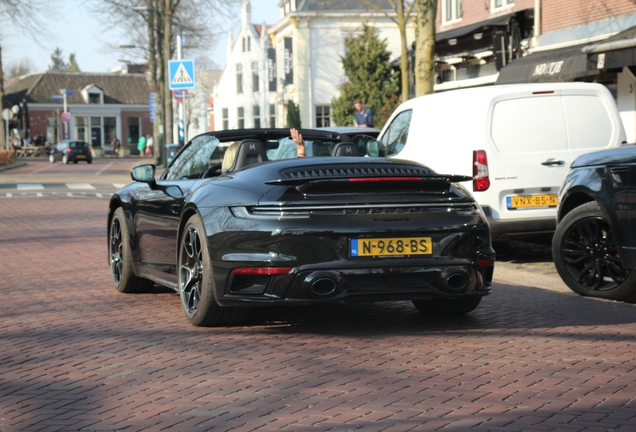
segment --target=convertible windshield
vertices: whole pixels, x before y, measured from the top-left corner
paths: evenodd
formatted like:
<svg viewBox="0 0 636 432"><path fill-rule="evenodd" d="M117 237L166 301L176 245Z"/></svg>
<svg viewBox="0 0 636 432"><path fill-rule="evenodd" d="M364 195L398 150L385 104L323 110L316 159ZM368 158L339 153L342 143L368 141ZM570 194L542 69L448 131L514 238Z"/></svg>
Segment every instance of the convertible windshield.
<svg viewBox="0 0 636 432"><path fill-rule="evenodd" d="M203 178L221 175L227 151L234 143L238 143L244 139L255 139L246 134L238 140L236 135L228 138L220 138L213 134L204 134L194 138L175 158L171 165L167 169L164 178L168 180L182 180ZM279 138L259 140L265 145L267 160L274 160L291 159L297 157L296 145L290 135ZM305 139L306 157L313 157L330 156L334 148L339 141L315 139L311 140ZM235 157L233 152L226 156L230 158Z"/></svg>

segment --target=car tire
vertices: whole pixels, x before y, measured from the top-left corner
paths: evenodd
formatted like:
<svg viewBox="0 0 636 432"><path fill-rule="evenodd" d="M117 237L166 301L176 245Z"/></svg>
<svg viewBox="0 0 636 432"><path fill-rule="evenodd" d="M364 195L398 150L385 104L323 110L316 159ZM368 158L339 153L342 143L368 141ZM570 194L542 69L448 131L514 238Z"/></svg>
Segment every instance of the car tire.
<svg viewBox="0 0 636 432"><path fill-rule="evenodd" d="M482 298L481 296L472 296L470 297L463 297L452 299L444 299L444 298L428 300L412 300L413 304L418 311L425 315L438 316L445 316L462 315L475 310L480 303Z"/></svg>
<svg viewBox="0 0 636 432"><path fill-rule="evenodd" d="M618 250L611 227L598 203L593 201L581 205L570 212L560 221L555 232L552 248L554 263L561 278L570 289L580 295L606 299L630 302L636 301L636 271L623 267L618 254Z"/></svg>
<svg viewBox="0 0 636 432"><path fill-rule="evenodd" d="M73 163L76 164L79 162L76 160L74 160Z"/></svg>
<svg viewBox="0 0 636 432"><path fill-rule="evenodd" d="M87 162L88 164L92 164L92 159L88 159Z"/></svg>
<svg viewBox="0 0 636 432"><path fill-rule="evenodd" d="M62 157L62 161L64 164L68 164L69 163L69 159L67 155L63 155Z"/></svg>
<svg viewBox="0 0 636 432"><path fill-rule="evenodd" d="M132 252L128 240L130 236L123 208L120 207L115 210L109 229L109 257L112 277L116 288L119 292L126 293L142 293L151 291L154 285L152 281L139 277L135 276L132 266Z"/></svg>
<svg viewBox="0 0 636 432"><path fill-rule="evenodd" d="M50 163L52 164L55 163L55 157L53 155L49 155L49 159L48 157Z"/></svg>
<svg viewBox="0 0 636 432"><path fill-rule="evenodd" d="M186 316L190 323L196 326L215 326L232 325L242 322L247 314L247 308L223 307L216 302L214 291L215 284L211 260L206 240L205 231L201 218L197 215L193 215L186 223L180 239L178 258L178 287L183 309Z"/></svg>

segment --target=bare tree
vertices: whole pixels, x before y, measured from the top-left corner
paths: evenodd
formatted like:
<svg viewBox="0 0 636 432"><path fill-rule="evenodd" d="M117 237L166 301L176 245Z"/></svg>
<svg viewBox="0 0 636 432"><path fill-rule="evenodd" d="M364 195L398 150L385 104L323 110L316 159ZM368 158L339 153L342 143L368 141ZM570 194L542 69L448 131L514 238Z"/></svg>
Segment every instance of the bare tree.
<svg viewBox="0 0 636 432"><path fill-rule="evenodd" d="M386 10L382 9L376 4L369 0L361 0L362 3L383 14L393 21L397 26L400 34L401 48L400 63L402 100L409 100L409 75L407 37L406 31L409 18L414 8L415 2L406 2L402 0L387 0L395 12L395 16L390 15Z"/></svg>
<svg viewBox="0 0 636 432"><path fill-rule="evenodd" d="M159 158L164 149L164 143L172 141L173 131L173 103L168 81L167 61L175 57L176 43L172 36L180 29L187 38L188 58L207 50L217 37L215 30L221 28L218 24L222 19L227 19L233 6L239 5L239 0L93 0L92 11L101 17L107 17L105 24L110 28L120 28L125 31L129 38L127 47L137 47L137 53L142 55L148 62L151 88L158 96L159 115L155 122L154 131L156 137L154 153Z"/></svg>
<svg viewBox="0 0 636 432"><path fill-rule="evenodd" d="M30 73L35 71L36 67L31 59L27 57L23 57L23 58L16 62L12 62L7 66L5 75L5 83L10 81L12 78L16 78Z"/></svg>
<svg viewBox="0 0 636 432"><path fill-rule="evenodd" d="M44 16L51 17L56 7L56 1L46 0L0 0L0 20L2 21L4 30L13 28L19 29L22 34L28 35L37 41L41 38L46 36L45 26L42 25L41 18ZM2 45L0 42L0 109L4 98L4 75L2 61ZM6 139L5 123L0 120L0 139L3 143ZM7 148L9 144L5 142Z"/></svg>
<svg viewBox="0 0 636 432"><path fill-rule="evenodd" d="M435 37L436 33L435 22L437 11L437 0L415 0L417 13L415 62L416 96L434 93L435 75Z"/></svg>

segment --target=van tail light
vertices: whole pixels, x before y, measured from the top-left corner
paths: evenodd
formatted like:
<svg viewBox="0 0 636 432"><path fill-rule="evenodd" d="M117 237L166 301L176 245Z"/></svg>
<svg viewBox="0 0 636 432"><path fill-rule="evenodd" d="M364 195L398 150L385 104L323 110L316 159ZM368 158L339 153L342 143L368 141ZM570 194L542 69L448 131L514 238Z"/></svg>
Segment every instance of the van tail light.
<svg viewBox="0 0 636 432"><path fill-rule="evenodd" d="M67 154L68 153L72 152L72 148L70 147L69 146L66 150Z"/></svg>
<svg viewBox="0 0 636 432"><path fill-rule="evenodd" d="M474 150L473 153L473 191L486 191L490 186L487 156L485 150Z"/></svg>

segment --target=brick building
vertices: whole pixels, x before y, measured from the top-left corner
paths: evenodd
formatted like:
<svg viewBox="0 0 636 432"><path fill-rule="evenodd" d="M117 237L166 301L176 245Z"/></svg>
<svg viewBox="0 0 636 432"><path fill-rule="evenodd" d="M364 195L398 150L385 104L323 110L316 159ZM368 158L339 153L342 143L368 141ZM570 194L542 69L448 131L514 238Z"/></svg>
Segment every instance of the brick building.
<svg viewBox="0 0 636 432"><path fill-rule="evenodd" d="M20 113L14 124L23 138L34 137L38 134L44 135L49 143L54 143L66 137L86 141L93 146L106 145L116 136L123 144L129 139L132 143L136 143L140 135L152 133L149 111L149 97L150 87L144 74L125 74L50 71L29 74L9 83L5 89L5 102L10 106L20 106ZM61 119L64 105L61 95L66 90L67 110L71 118L65 126Z"/></svg>

